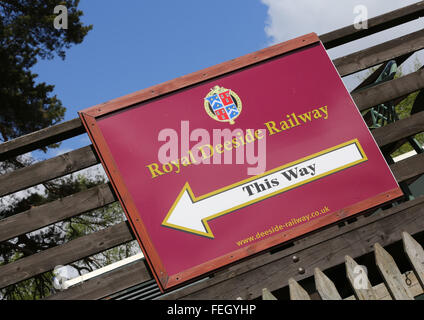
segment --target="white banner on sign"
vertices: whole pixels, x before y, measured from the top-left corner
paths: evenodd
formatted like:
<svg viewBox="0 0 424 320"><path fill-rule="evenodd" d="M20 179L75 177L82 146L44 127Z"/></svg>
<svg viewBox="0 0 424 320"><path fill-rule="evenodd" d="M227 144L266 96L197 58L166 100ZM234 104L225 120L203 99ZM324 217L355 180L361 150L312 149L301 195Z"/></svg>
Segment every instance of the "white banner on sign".
<svg viewBox="0 0 424 320"><path fill-rule="evenodd" d="M220 216L287 191L304 184L308 183L353 166L367 160L358 140L353 140L318 153L274 169L257 176L239 182L199 197L196 197L187 182L168 213L162 224L166 226L213 238L213 234L206 222Z"/></svg>

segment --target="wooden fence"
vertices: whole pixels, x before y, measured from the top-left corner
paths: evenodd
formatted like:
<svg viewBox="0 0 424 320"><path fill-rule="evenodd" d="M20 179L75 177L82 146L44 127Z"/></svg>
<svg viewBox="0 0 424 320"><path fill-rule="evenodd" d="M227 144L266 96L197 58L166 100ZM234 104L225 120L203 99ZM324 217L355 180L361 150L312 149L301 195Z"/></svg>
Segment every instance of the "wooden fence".
<svg viewBox="0 0 424 320"><path fill-rule="evenodd" d="M290 286L292 293L298 287L298 295L307 297L294 282L313 277L314 270L318 285L328 289L319 291L322 298L337 292L334 288L330 290L324 285L328 282L320 271L342 264L346 255L356 258L373 251L372 243L379 243L375 250L384 256L383 248L401 239L401 233L405 231L412 235L424 231L424 195L372 214L360 216L351 223L343 223L326 228L273 250L255 256L221 270L194 284L161 296L161 299L246 299L261 298L264 287L271 292ZM20 259L0 267L0 289L51 270L58 265L65 265L128 242L135 239L128 224L124 221L111 227ZM0 243L26 233L107 205L117 201L110 184L103 184L0 220ZM0 197L97 165L99 161L92 146L87 146L0 176ZM424 29L334 60L335 65L342 77L393 60L400 65L415 52L424 48ZM102 275L49 297L49 299L102 299L136 285L151 282L152 275L143 259ZM381 66L351 93L360 111L364 111L387 101L399 101L416 91L424 88L424 69L368 88L381 71ZM356 29L350 26L320 36L325 48L330 49L424 16L424 0L412 5L368 20L368 29ZM75 119L26 135L0 145L0 162L8 159L79 135L85 132L80 120ZM424 112L420 112L372 131L375 140L382 149L424 131ZM408 184L424 173L424 154L418 154L390 165L398 182ZM298 257L296 263L292 256Z"/></svg>
<svg viewBox="0 0 424 320"><path fill-rule="evenodd" d="M347 280L351 285L354 295L345 298L345 300L412 300L416 297L421 297L424 292L424 251L422 246L407 232L402 232L402 239L404 250L411 264L413 271L408 271L402 275L392 256L378 243L374 244L375 263L385 282L372 287L367 275L367 269L359 265L353 258L348 255L345 256L345 263ZM314 273L315 286L321 300L342 300L342 298L333 282L316 266ZM306 291L293 277L288 280L291 301L292 300L311 300L310 296ZM266 287L262 292L262 300L278 300Z"/></svg>

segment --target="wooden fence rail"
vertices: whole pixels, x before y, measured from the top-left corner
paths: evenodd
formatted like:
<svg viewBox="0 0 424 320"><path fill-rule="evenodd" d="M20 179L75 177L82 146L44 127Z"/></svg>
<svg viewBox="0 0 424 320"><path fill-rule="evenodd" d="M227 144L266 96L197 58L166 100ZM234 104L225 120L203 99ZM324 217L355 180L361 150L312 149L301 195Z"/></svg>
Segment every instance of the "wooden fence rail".
<svg viewBox="0 0 424 320"><path fill-rule="evenodd" d="M424 29L415 32L380 44L334 60L334 64L341 76L346 76L369 68L412 52L415 52L424 48Z"/></svg>
<svg viewBox="0 0 424 320"><path fill-rule="evenodd" d="M336 298L338 293L321 270L343 263L346 255L356 258L372 250L368 243L380 242L383 246L399 240L396 235L405 230L412 234L424 230L424 221L420 217L424 212L424 198L420 197L367 217L359 217L357 221L344 227L332 226L293 242L292 246L275 253L266 252L217 272L213 277L183 289L163 295L162 299L233 299L239 297L246 299L261 297L272 298L272 291L288 285L295 298L307 298L307 293L294 279L286 280L299 270L290 257L295 253L300 257L305 271L297 280L312 276L311 272L315 271L315 279L323 297ZM58 264L67 264L135 239L130 228L125 222L7 264L0 267L0 288L16 283L53 269ZM104 184L28 210L7 218L0 220L0 243L21 235L118 201L110 184ZM90 145L0 176L0 198L100 163L91 144ZM340 74L346 76L394 59L401 64L414 53L424 48L424 28L412 33L339 58L333 61ZM153 279L144 261L139 261L92 279L48 298L51 299L100 299L129 287ZM424 0L412 5L368 20L369 30L357 30L351 26L320 36L326 48L329 49L424 16ZM8 159L79 135L86 132L78 118L0 144L0 162ZM361 112L380 104L393 100L399 102L409 94L424 88L424 69L372 87L353 91L352 96ZM382 148L424 131L424 112L419 112L407 118L371 131L377 143ZM424 154L419 154L390 165L397 182L405 182L424 174ZM376 79L377 71L358 87L362 88ZM355 267L355 261L349 257L345 263L351 269ZM373 297L373 292L358 292L359 297ZM142 91L131 96L133 100L146 94ZM387 257L377 245L380 260ZM331 257L322 257L323 252L331 253ZM418 275L416 279L422 283L423 278ZM155 92L148 96L153 97L160 92ZM420 252L415 245L416 252Z"/></svg>
<svg viewBox="0 0 424 320"><path fill-rule="evenodd" d="M326 49L330 49L379 32L417 19L424 16L424 1L420 1L416 3L370 19L368 19L368 29L358 29L353 25L348 26L325 34L320 36L321 40L325 44Z"/></svg>

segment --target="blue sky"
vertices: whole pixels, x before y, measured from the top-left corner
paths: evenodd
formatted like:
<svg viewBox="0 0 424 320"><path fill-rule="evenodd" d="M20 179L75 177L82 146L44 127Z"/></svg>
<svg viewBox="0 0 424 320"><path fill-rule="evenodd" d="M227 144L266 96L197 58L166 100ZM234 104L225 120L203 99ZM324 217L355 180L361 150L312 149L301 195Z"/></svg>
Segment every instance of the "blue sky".
<svg viewBox="0 0 424 320"><path fill-rule="evenodd" d="M68 50L64 62L59 58L47 61L40 61L33 70L39 75L39 80L55 85L55 92L67 108L65 121L77 117L77 111L91 106L174 78L245 54L266 47L269 43L263 27L267 14L267 7L259 1L227 1L223 0L211 2L193 0L189 1L118 1L82 0L79 7L84 11L83 23L93 24L93 30L88 34L83 43ZM37 157L47 157L88 144L88 140L85 136L64 142L59 150L53 150L47 155L35 153Z"/></svg>
<svg viewBox="0 0 424 320"><path fill-rule="evenodd" d="M38 62L33 71L39 75L38 81L56 85L54 91L67 109L64 120L70 120L78 116L77 111L91 106L228 60L263 48L275 43L311 32L324 33L353 23L354 16L353 7L357 4L368 5L370 17L416 2L412 0L365 0L361 1L351 0L340 1L336 0L217 0L213 1L195 0L141 0L110 1L92 0L81 0L80 9L84 12L83 23L93 25L93 30L88 34L83 43L68 50L64 62L59 58ZM382 42L418 29L415 22L406 25L395 32L391 31L375 37L356 42L352 46L330 51L332 57L358 50L375 43L375 41ZM33 152L33 156L40 160L90 144L88 138L84 135L63 142L60 148L47 153Z"/></svg>

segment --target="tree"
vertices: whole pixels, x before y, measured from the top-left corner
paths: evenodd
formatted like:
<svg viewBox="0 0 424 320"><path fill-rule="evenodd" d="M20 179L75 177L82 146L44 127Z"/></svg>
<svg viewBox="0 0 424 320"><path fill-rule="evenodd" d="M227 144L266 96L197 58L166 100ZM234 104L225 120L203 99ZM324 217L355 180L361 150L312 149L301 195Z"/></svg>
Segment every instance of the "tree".
<svg viewBox="0 0 424 320"><path fill-rule="evenodd" d="M0 81L0 138L3 142L54 124L64 119L65 109L56 95L52 95L54 86L43 83L35 84L36 75L29 70L35 65L38 59L51 59L56 55L65 60L65 50L76 44L81 43L92 26L84 26L80 20L83 13L78 8L79 0L68 0L64 1L50 0L1 0L0 5L0 72L1 76ZM55 18L54 7L60 4L66 5L68 12L68 29L55 29L53 23Z"/></svg>
<svg viewBox="0 0 424 320"><path fill-rule="evenodd" d="M66 109L58 98L53 92L54 86L44 83L36 83L37 74L32 73L31 69L39 59L52 59L57 56L65 60L67 49L76 44L80 44L93 26L84 26L80 19L83 14L78 8L79 0L1 0L0 6L0 143L55 124L63 120ZM0 244L0 266L22 258L53 247L124 220L124 215L118 203L80 215L27 234L25 234ZM37 193L16 197L5 205L0 206L0 219L28 210L32 206L37 206L89 188L105 182L105 178L101 176L70 175L70 176L44 183L45 190L43 194ZM0 290L0 299L38 299L50 294L52 290L52 272L48 272ZM71 264L81 273L87 272L133 253L134 243L130 243ZM54 9L58 4L66 6L68 14L68 29L54 29ZM3 172L30 165L34 160L27 156L8 160L0 164L0 170ZM57 147L57 144L48 147Z"/></svg>

